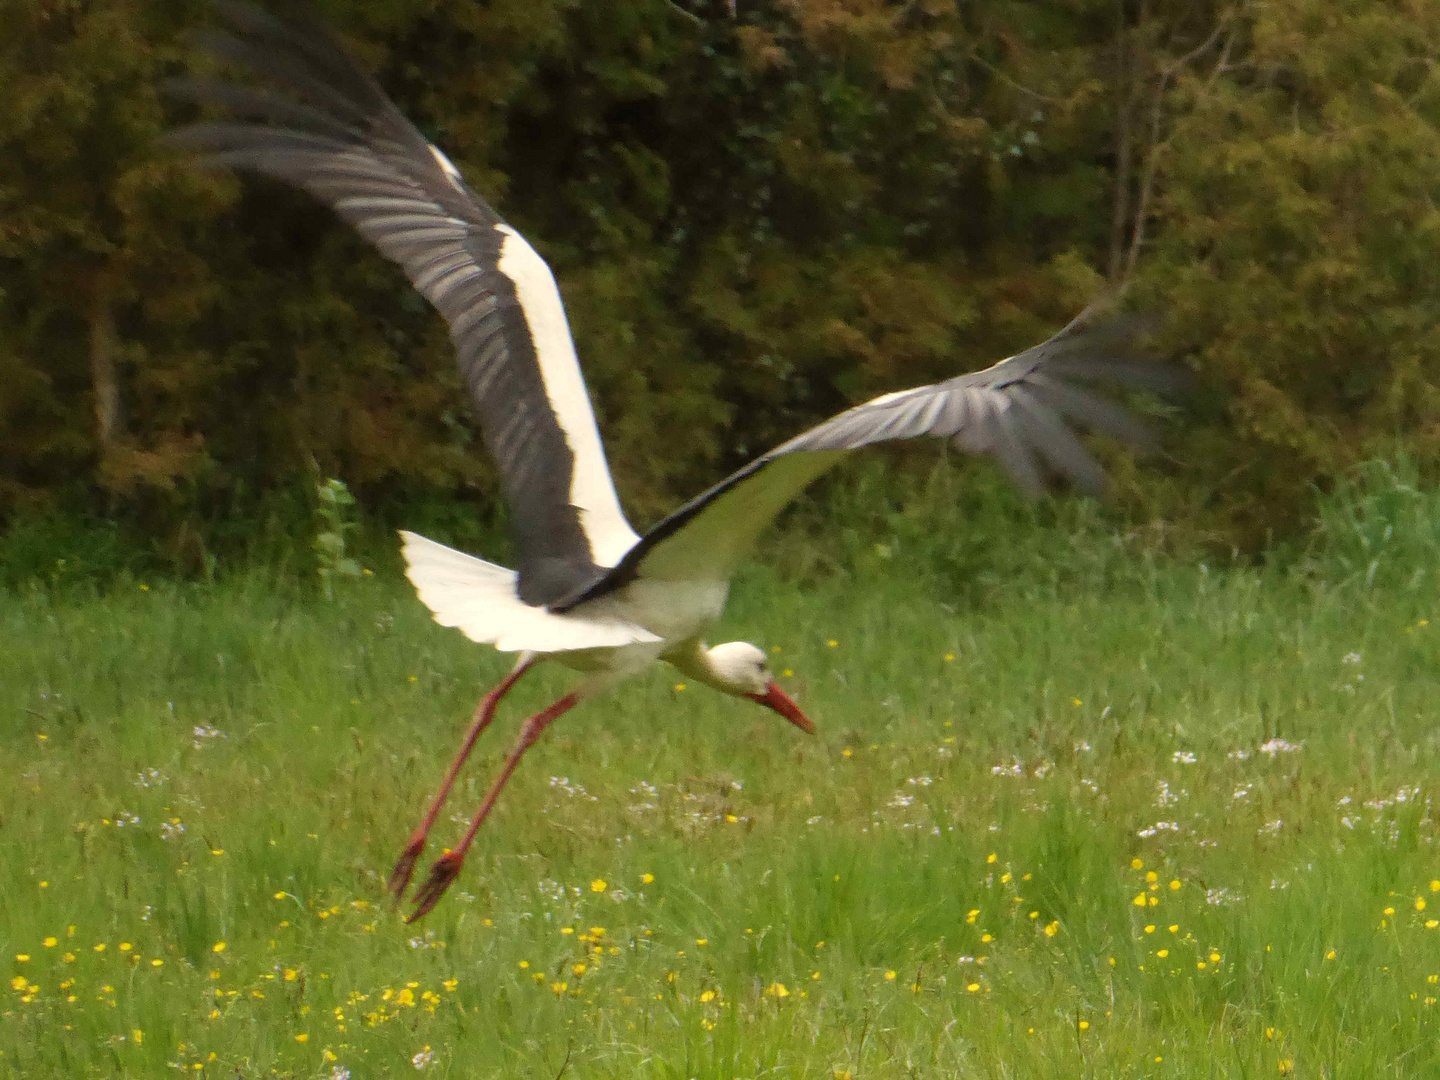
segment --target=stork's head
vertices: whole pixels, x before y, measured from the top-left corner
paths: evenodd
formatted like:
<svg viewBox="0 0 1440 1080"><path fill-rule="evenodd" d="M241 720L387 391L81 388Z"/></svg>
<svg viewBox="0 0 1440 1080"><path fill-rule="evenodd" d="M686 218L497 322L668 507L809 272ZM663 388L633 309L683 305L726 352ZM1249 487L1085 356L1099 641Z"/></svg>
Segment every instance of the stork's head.
<svg viewBox="0 0 1440 1080"><path fill-rule="evenodd" d="M747 697L775 711L807 733L814 733L815 727L794 702L778 685L769 669L764 651L747 642L729 642L708 649L706 653L707 666L714 683L718 688L734 695Z"/></svg>

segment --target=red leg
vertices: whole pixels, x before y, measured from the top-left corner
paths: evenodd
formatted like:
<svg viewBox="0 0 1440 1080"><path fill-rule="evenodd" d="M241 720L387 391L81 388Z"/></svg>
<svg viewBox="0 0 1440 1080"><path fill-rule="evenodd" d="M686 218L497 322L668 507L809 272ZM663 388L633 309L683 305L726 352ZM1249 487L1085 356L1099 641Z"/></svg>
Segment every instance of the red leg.
<svg viewBox="0 0 1440 1080"><path fill-rule="evenodd" d="M416 909L406 921L412 923L424 916L434 907L459 873L466 853L475 835L493 807L501 791L526 751L552 721L574 706L580 698L573 692L525 721L514 746L457 848L443 855L432 864L429 878L419 889L414 897Z"/></svg>
<svg viewBox="0 0 1440 1080"><path fill-rule="evenodd" d="M491 722L501 699L537 660L534 653L524 653L508 675L481 700L473 716L471 725L463 742L425 816L408 841L387 882L386 888L398 904L411 878L416 863L424 848L428 834L459 772L472 750L479 735Z"/></svg>

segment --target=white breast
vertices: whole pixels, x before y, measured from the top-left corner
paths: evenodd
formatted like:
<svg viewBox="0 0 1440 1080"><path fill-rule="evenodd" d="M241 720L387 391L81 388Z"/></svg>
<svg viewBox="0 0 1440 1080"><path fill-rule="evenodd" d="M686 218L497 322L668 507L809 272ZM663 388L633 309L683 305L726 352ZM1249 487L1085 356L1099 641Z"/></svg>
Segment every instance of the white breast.
<svg viewBox="0 0 1440 1080"><path fill-rule="evenodd" d="M587 616L594 614L603 618L640 626L667 641L674 642L697 636L722 613L728 594L729 583L722 581L664 581L637 579L615 592L583 606L580 610Z"/></svg>

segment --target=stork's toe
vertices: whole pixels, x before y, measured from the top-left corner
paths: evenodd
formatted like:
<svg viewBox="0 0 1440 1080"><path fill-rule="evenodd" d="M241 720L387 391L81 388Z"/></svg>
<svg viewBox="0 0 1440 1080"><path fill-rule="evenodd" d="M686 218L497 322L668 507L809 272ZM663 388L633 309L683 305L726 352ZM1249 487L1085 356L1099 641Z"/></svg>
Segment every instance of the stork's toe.
<svg viewBox="0 0 1440 1080"><path fill-rule="evenodd" d="M432 864L429 876L414 897L415 909L407 919L407 923L413 923L428 914L436 905L459 874L463 864L463 855L457 852L447 852Z"/></svg>

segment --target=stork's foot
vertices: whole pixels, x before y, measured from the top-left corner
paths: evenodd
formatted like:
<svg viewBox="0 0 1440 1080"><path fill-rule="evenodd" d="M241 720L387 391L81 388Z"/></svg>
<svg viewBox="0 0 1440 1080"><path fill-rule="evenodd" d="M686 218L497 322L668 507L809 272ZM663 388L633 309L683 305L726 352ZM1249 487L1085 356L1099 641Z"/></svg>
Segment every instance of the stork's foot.
<svg viewBox="0 0 1440 1080"><path fill-rule="evenodd" d="M398 905L411 880L415 866L425 846L426 834L418 829L411 837L398 860L387 882L386 891L394 897L394 903Z"/></svg>
<svg viewBox="0 0 1440 1080"><path fill-rule="evenodd" d="M463 865L464 855L456 850L444 854L432 864L429 877L417 892L414 898L416 908L407 919L407 923L413 923L423 917L433 909L458 875Z"/></svg>

